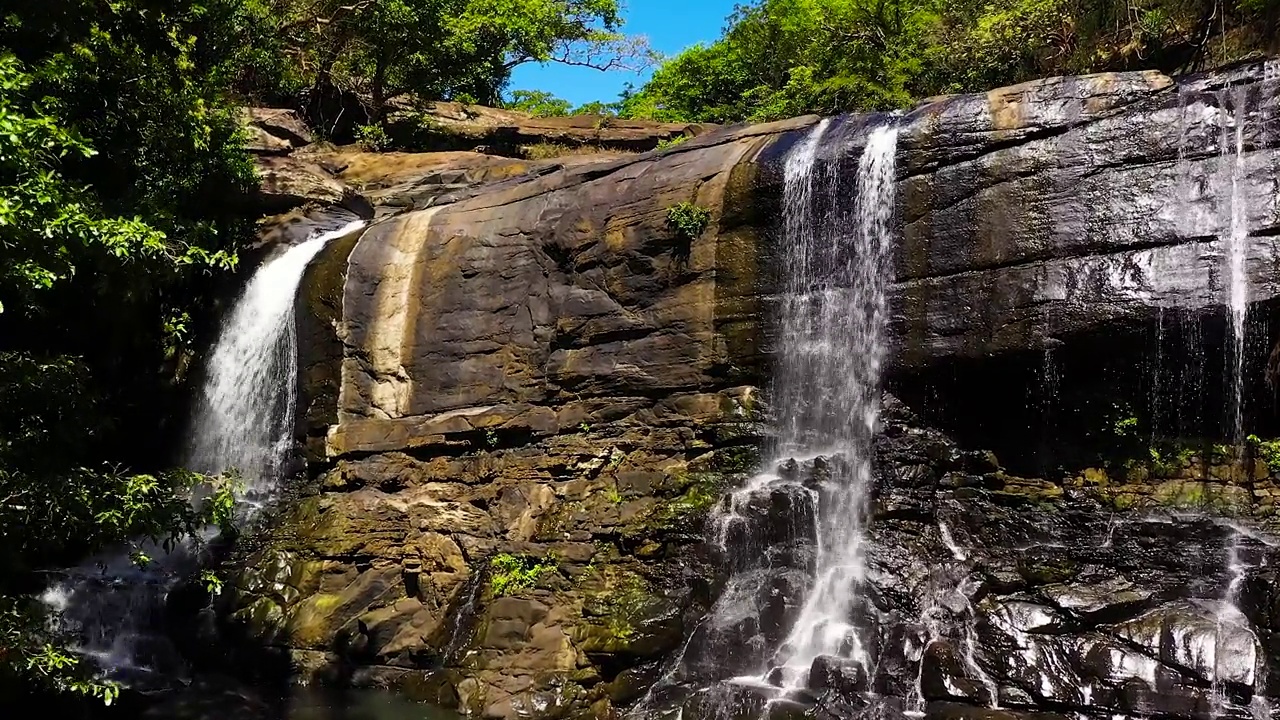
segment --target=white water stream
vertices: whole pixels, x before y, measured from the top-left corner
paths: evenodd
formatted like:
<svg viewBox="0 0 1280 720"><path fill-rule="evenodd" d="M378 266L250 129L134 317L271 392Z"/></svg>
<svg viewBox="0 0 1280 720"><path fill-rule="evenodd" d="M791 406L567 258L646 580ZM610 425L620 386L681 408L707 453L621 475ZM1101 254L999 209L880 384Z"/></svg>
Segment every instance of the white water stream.
<svg viewBox="0 0 1280 720"><path fill-rule="evenodd" d="M364 223L356 222L328 232L320 232L264 263L255 273L225 320L210 358L206 377L193 419L187 468L210 475L235 470L246 484L238 515L247 521L277 489L293 437L297 368L295 298L307 266L327 243L357 230ZM146 540L107 552L65 572L62 580L48 588L42 596L62 628L77 638L77 650L94 659L104 671L128 681L153 670L173 671L180 661L161 633L155 632L164 615L167 594L193 567L192 547L186 542L167 551ZM140 550L153 560L141 567L132 558ZM203 539L211 539L217 532L209 527Z"/></svg>
<svg viewBox="0 0 1280 720"><path fill-rule="evenodd" d="M801 146L787 161L784 197L786 222L780 350L773 381L780 433L774 453L780 459L817 454L838 456L819 494L817 571L801 611L777 657L785 688L804 687L814 658L832 654L870 665L864 642L850 621L855 597L865 572L863 552L868 494L873 482L872 443L879 416L882 366L887 354L887 288L891 275L892 216L894 211L897 128L883 125L869 132L859 163L853 214L845 212L837 192L837 170L833 162L822 178L827 199L834 201L834 217L823 221L811 196L813 146Z"/></svg>
<svg viewBox="0 0 1280 720"><path fill-rule="evenodd" d="M1241 187L1245 180L1244 139L1247 113L1245 88L1241 85L1234 92L1224 91L1219 95L1222 134L1220 155L1225 166L1222 171L1230 180L1229 224L1223 242L1226 259L1225 270L1231 346L1228 355L1230 369L1229 390L1232 441L1238 445L1244 441L1243 420L1243 391L1248 307L1250 291L1246 264L1249 247L1249 222L1247 201ZM1229 92L1232 96L1234 110L1228 118L1227 103Z"/></svg>

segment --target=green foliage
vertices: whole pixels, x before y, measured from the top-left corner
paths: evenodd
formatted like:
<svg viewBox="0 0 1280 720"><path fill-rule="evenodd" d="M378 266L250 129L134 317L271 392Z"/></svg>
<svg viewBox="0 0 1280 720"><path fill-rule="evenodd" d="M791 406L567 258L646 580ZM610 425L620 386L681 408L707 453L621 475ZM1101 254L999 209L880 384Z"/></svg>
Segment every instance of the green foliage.
<svg viewBox="0 0 1280 720"><path fill-rule="evenodd" d="M623 498L616 486L609 486L605 488L605 496L608 501L614 504L620 504L623 502Z"/></svg>
<svg viewBox="0 0 1280 720"><path fill-rule="evenodd" d="M668 208L667 215L667 223L669 228L679 237L690 241L702 235L709 224L712 216L710 211L691 202L686 201Z"/></svg>
<svg viewBox="0 0 1280 720"><path fill-rule="evenodd" d="M1265 462L1272 473L1280 472L1280 439L1265 440L1252 434L1246 438L1246 442L1251 448L1255 456Z"/></svg>
<svg viewBox="0 0 1280 720"><path fill-rule="evenodd" d="M384 128L380 124L370 123L358 126L355 130L355 138L358 144L366 151L375 152L387 149L391 143L390 139Z"/></svg>
<svg viewBox="0 0 1280 720"><path fill-rule="evenodd" d="M559 98L548 92L532 90L516 90L511 93L510 98L504 102L504 107L528 113L535 117L551 117L566 116L571 114L572 105L566 100Z"/></svg>
<svg viewBox="0 0 1280 720"><path fill-rule="evenodd" d="M215 573L209 570L203 570L200 574L200 581L211 595L220 595L223 588L223 580Z"/></svg>
<svg viewBox="0 0 1280 720"><path fill-rule="evenodd" d="M1151 447L1149 450L1149 465L1153 476L1157 478L1163 478L1172 476L1179 468L1172 462L1156 447Z"/></svg>
<svg viewBox="0 0 1280 720"><path fill-rule="evenodd" d="M668 139L664 139L659 141L656 147L657 150L662 151L675 147L689 140L691 136L681 134Z"/></svg>
<svg viewBox="0 0 1280 720"><path fill-rule="evenodd" d="M70 564L106 546L125 544L136 563L151 562L145 540L166 546L210 522L229 525L234 481L163 469L174 439L161 420L182 397L175 381L196 337L193 319L208 311L213 276L236 266L236 252L252 232L246 204L255 179L227 90L237 62L241 0L52 0L9 5L0 28L0 365L0 679L114 700L115 688L91 681L90 670L62 649L34 607L22 599L44 582L43 569Z"/></svg>
<svg viewBox="0 0 1280 720"><path fill-rule="evenodd" d="M10 673L17 672L29 683L41 689L87 696L97 699L110 706L118 697L121 688L115 682L97 680L80 660L50 641L48 629L33 620L38 615L19 601L0 597L0 647L5 653L0 660Z"/></svg>
<svg viewBox="0 0 1280 720"><path fill-rule="evenodd" d="M608 126L612 118L617 117L621 105L615 103L605 103L601 101L591 101L575 108L571 113L573 115L588 115L599 116L600 120L598 122L603 126Z"/></svg>
<svg viewBox="0 0 1280 720"><path fill-rule="evenodd" d="M618 0L271 0L247 0L257 26L250 32L284 70L266 71L263 52L246 53L244 85L258 94L289 94L305 87L315 115L337 120L340 109L316 107L343 92L363 97L371 118L380 118L389 100L409 95L425 101L447 99L498 106L512 69L525 62L562 62L604 69L637 68L647 64L652 54L643 41L621 35ZM513 93L512 103L554 113L562 107L545 93Z"/></svg>
<svg viewBox="0 0 1280 720"><path fill-rule="evenodd" d="M622 116L678 122L728 122L775 119L804 113L901 108L922 97L951 92L978 91L1037 77L1094 71L1151 68L1172 71L1227 61L1254 49L1270 46L1278 8L1275 0L1125 0L758 0L737 8L719 41L690 48L664 63L641 90L624 92Z"/></svg>
<svg viewBox="0 0 1280 720"><path fill-rule="evenodd" d="M490 447L496 447L498 443L498 437L495 431L491 428L486 428L484 431L484 436L486 444Z"/></svg>
<svg viewBox="0 0 1280 720"><path fill-rule="evenodd" d="M1113 429L1114 434L1118 437L1129 437L1137 433L1139 426L1139 419L1134 416L1129 416L1118 419L1114 424Z"/></svg>
<svg viewBox="0 0 1280 720"><path fill-rule="evenodd" d="M536 558L525 555L515 555L501 552L490 560L490 589L495 597L511 595L534 586L541 575L557 572L558 564L554 557Z"/></svg>

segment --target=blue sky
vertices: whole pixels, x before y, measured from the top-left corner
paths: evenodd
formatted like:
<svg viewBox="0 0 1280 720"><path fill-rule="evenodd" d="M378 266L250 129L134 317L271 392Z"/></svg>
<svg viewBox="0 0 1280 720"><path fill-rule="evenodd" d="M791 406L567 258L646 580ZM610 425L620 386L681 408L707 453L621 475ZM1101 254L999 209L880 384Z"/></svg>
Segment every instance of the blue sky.
<svg viewBox="0 0 1280 720"><path fill-rule="evenodd" d="M725 20L740 0L625 0L623 31L628 34L646 36L654 49L666 55L672 55L697 42L712 42L719 37ZM545 65L527 64L516 68L509 89L532 89L548 91L577 105L596 100L611 102L617 99L628 81L639 87L652 71L639 74L627 71L604 72L583 68L553 64Z"/></svg>

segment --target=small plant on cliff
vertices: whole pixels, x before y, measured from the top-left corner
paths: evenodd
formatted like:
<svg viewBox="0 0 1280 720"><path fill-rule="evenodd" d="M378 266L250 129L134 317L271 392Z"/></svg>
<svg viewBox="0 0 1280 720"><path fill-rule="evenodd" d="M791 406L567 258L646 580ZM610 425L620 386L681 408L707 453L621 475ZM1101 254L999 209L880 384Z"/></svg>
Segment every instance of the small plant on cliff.
<svg viewBox="0 0 1280 720"><path fill-rule="evenodd" d="M385 150L390 144L390 139L383 127L377 124L367 124L356 127L355 132L356 142L366 151L374 152Z"/></svg>
<svg viewBox="0 0 1280 720"><path fill-rule="evenodd" d="M660 151L666 150L677 146L690 139L691 136L682 134L666 139L660 140L655 148Z"/></svg>
<svg viewBox="0 0 1280 720"><path fill-rule="evenodd" d="M203 570L200 574L200 581L211 595L217 595L221 594L223 586L223 581L215 572L208 570Z"/></svg>
<svg viewBox="0 0 1280 720"><path fill-rule="evenodd" d="M490 447L495 447L498 443L498 438L496 432L491 428L484 430L484 437L486 444Z"/></svg>
<svg viewBox="0 0 1280 720"><path fill-rule="evenodd" d="M490 587L495 597L506 596L534 586L540 576L557 570L557 563L554 557L536 558L525 555L515 555L501 552L490 560Z"/></svg>
<svg viewBox="0 0 1280 720"><path fill-rule="evenodd" d="M1117 420L1113 429L1116 436L1121 437L1126 437L1131 436L1137 432L1139 425L1139 421L1137 417L1129 416Z"/></svg>
<svg viewBox="0 0 1280 720"><path fill-rule="evenodd" d="M686 201L670 207L667 212L667 225L680 238L691 241L697 238L705 231L711 220L711 212L707 209Z"/></svg>

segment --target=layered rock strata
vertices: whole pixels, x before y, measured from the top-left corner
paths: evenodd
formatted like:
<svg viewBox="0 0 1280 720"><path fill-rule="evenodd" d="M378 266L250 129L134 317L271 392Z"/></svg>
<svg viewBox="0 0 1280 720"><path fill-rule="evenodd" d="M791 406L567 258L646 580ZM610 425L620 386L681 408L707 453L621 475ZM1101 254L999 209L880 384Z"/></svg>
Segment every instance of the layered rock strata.
<svg viewBox="0 0 1280 720"><path fill-rule="evenodd" d="M369 201L378 220L361 234L333 244L311 269L301 305L303 403L298 430L314 479L298 485L221 609L247 645L269 648L295 677L340 683L383 684L484 717L603 717L636 706L655 683L692 717L710 716L713 698L748 713L761 696L725 688L726 672L772 643L804 591L805 553L798 549L763 612L711 643L701 623L730 565L705 522L726 489L751 474L765 433L781 158L817 118L718 130L660 152L528 162L473 153L380 156L318 148L311 163ZM1273 693L1263 672L1273 655L1267 524L1275 485L1265 459L1199 453L1086 471L1084 462L1027 479L955 444L896 404L879 444L877 516L863 618L878 647L874 673L824 665L812 696L771 704L771 712L892 713L918 708L935 717L988 716L993 703L1011 712L1073 712L1200 717ZM838 119L820 154L830 171L851 172L867 125L900 124L893 379L907 384L966 363L1069 347L1083 336L1143 337L1154 318L1222 313L1224 242L1247 242L1250 298L1259 317L1280 289L1271 238L1276 232L1277 82L1259 64L1182 83L1151 73L1066 78L927 102L905 115ZM704 228L678 223L673 208L705 210ZM1253 515L1248 533L1202 515ZM794 521L782 506L761 509L762 523ZM658 681L683 662L687 677ZM968 434L971 449L996 445ZM1020 398L1026 386L996 388Z"/></svg>

